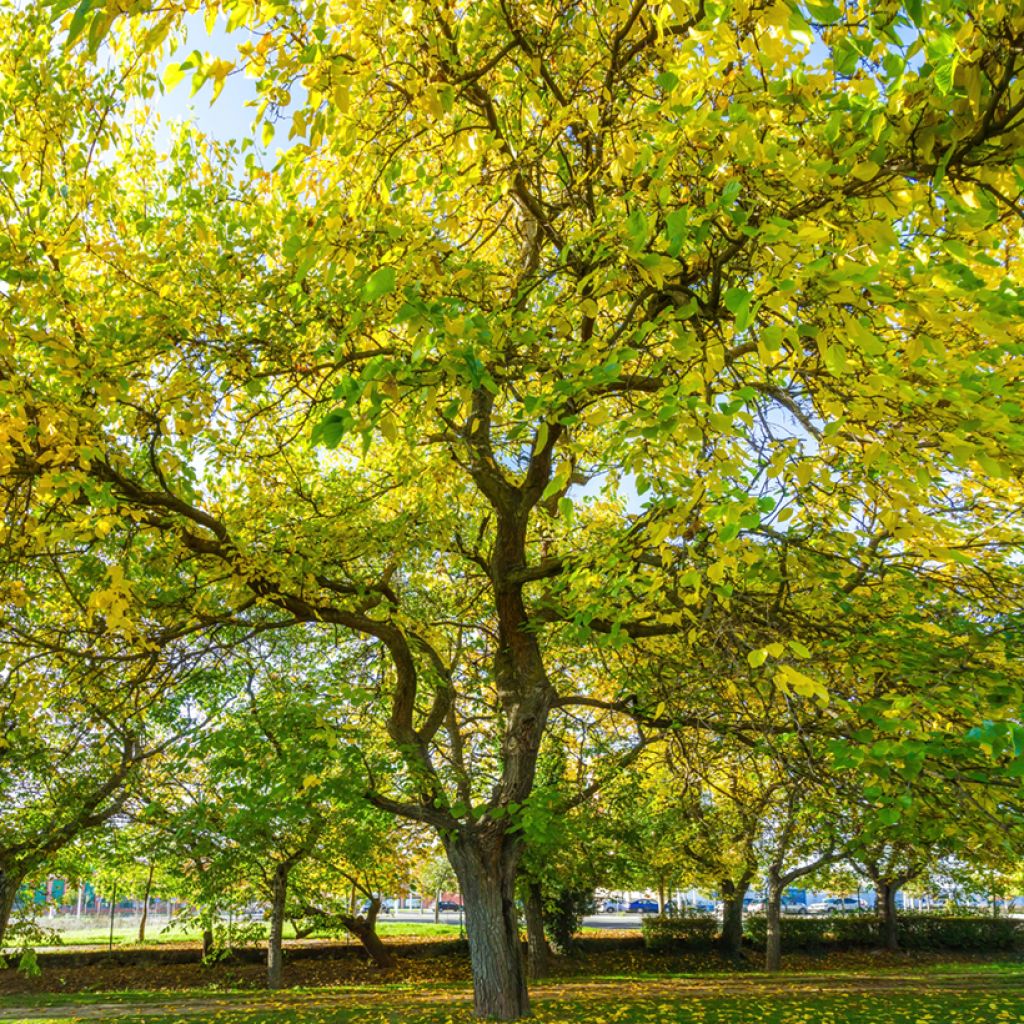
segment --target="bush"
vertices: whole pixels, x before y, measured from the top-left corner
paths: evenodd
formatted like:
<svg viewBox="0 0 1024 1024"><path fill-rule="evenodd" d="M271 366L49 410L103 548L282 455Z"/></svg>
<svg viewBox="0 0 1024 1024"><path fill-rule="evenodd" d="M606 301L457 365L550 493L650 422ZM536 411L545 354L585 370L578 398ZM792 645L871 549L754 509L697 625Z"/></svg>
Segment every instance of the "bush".
<svg viewBox="0 0 1024 1024"><path fill-rule="evenodd" d="M544 912L544 925L545 931L556 952L564 954L572 950L574 936L579 932L584 917L588 914L593 913L595 908L594 893L592 889L576 889L569 888L559 890L554 897L545 901Z"/></svg>
<svg viewBox="0 0 1024 1024"><path fill-rule="evenodd" d="M901 914L898 918L898 939L901 948L917 950L992 951L1013 949L1024 945L1024 923L1008 918L945 916L930 914ZM839 914L819 917L782 917L782 947L784 951L806 951L849 948L878 948L880 944L879 920L873 914ZM744 926L744 937L755 947L762 947L766 940L766 918L762 915L747 915Z"/></svg>
<svg viewBox="0 0 1024 1024"><path fill-rule="evenodd" d="M675 950L707 950L713 947L719 931L719 922L714 915L694 911L684 912L672 917L644 917L642 927L645 945L648 950L659 952Z"/></svg>
<svg viewBox="0 0 1024 1024"><path fill-rule="evenodd" d="M786 916L782 918L782 950L787 951L819 950L829 948L871 948L878 945L878 923L873 916L865 914L838 914L820 917ZM761 914L746 915L744 922L744 936L755 947L765 946L767 929L766 917Z"/></svg>
<svg viewBox="0 0 1024 1024"><path fill-rule="evenodd" d="M973 916L960 915L908 914L899 917L899 942L903 948L914 949L972 951L982 952L1013 949L1024 946L1024 922L1008 917Z"/></svg>

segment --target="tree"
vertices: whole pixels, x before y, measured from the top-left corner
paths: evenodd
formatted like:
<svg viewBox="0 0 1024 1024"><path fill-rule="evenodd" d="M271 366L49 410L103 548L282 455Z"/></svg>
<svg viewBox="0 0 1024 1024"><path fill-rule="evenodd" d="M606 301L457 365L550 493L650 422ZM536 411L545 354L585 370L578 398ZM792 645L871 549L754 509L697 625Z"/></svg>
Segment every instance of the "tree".
<svg viewBox="0 0 1024 1024"><path fill-rule="evenodd" d="M3 104L30 112L0 155L15 185L0 199L16 286L4 296L20 346L4 356L10 494L48 513L31 517L34 542L59 559L58 534L103 512L131 576L149 581L147 606L173 630L226 621L334 636L380 660L377 711L405 765L393 788L374 786L377 805L436 829L464 892L478 1013L508 1019L529 1012L513 895L523 844L518 823L551 722L584 700L594 676L558 672L567 645L599 654L666 638L683 661L711 648L762 649L747 634L802 641L788 580L798 577L829 614L881 580L971 576L981 617L1013 593L1019 451L1020 295L1004 269L1017 242L1020 30L997 2L857 7L771 7L597 2L581 7L488 1L461 8L412 1L401 19L377 3L232 7L228 26L244 32L237 56L200 55L168 67L165 78L219 87L236 65L255 75L263 141L293 101L290 148L271 172L184 132L162 171L147 141L115 125L118 87L151 96L154 69L192 4L126 12L111 2L58 6L65 45L58 75L109 40L124 63L104 116L88 105L48 118L57 90L30 70L51 62L38 21L14 33ZM811 698L816 681L779 665L779 685ZM466 752L482 755L486 768L470 777ZM627 690L608 701L628 719ZM98 138L108 161L84 160Z"/></svg>
<svg viewBox="0 0 1024 1024"><path fill-rule="evenodd" d="M765 969L770 972L777 972L781 966L782 897L785 889L798 879L811 874L840 858L841 854L836 848L835 823L836 808L827 804L820 795L808 794L800 779L785 779L771 814L765 819L762 840L766 894L765 906L766 930Z"/></svg>
<svg viewBox="0 0 1024 1024"><path fill-rule="evenodd" d="M310 674L290 649L273 636L236 653L237 667L204 698L220 710L213 721L181 747L171 783L150 799L143 821L160 828L175 856L193 865L192 876L200 904L209 908L227 904L234 889L236 904L255 899L269 906L268 987L282 987L283 931L287 918L339 923L359 939L376 963L390 967L394 960L374 931L382 885L405 873L412 847L390 818L364 800L366 750L345 741L346 723L336 716L329 679L321 672ZM350 884L371 902L365 916L343 906ZM194 780L183 790L178 780Z"/></svg>
<svg viewBox="0 0 1024 1024"><path fill-rule="evenodd" d="M433 894L434 906L434 919L437 924L440 919L440 905L442 893L455 889L457 880L447 859L440 850L434 849L430 855L419 867L417 873L418 885L422 894Z"/></svg>
<svg viewBox="0 0 1024 1024"><path fill-rule="evenodd" d="M5 795L0 805L0 944L17 893L25 877L39 872L67 846L95 831L124 809L146 773L182 728L173 687L187 674L193 656L124 655L116 673L104 662L96 665L76 653L61 649L61 639L51 636L45 651L29 649L18 641L7 647L10 656L0 677L0 791ZM18 634L17 616L10 616L4 624L7 637Z"/></svg>

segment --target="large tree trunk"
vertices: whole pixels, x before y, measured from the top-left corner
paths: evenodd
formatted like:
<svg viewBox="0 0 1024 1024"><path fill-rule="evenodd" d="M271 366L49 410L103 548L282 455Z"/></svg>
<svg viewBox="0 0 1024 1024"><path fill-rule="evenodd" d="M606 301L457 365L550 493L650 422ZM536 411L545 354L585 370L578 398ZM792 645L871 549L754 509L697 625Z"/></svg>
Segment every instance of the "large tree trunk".
<svg viewBox="0 0 1024 1024"><path fill-rule="evenodd" d="M3 948L5 935L16 896L22 880L21 876L11 868L0 867L0 949Z"/></svg>
<svg viewBox="0 0 1024 1024"><path fill-rule="evenodd" d="M513 1020L530 1015L530 1011L523 954L515 902L515 880L521 846L519 840L500 831L485 836L467 826L447 839L446 848L463 894L471 965L474 982L474 1005L477 1016L502 1020Z"/></svg>
<svg viewBox="0 0 1024 1024"><path fill-rule="evenodd" d="M769 972L777 972L781 966L781 908L782 886L777 879L770 877L766 905L766 935L765 970Z"/></svg>
<svg viewBox="0 0 1024 1024"><path fill-rule="evenodd" d="M152 884L154 875L154 864L150 863L148 871L144 894L143 904L138 933L138 943L142 945L145 941L146 928L147 924Z"/></svg>
<svg viewBox="0 0 1024 1024"><path fill-rule="evenodd" d="M542 890L539 883L532 881L527 885L525 904L525 912L527 932L529 976L531 980L536 980L547 976L549 970L550 952L544 930Z"/></svg>
<svg viewBox="0 0 1024 1024"><path fill-rule="evenodd" d="M892 882L876 882L876 910L879 920L879 936L881 944L884 949L894 951L899 948L898 933L898 920L895 900L897 889Z"/></svg>
<svg viewBox="0 0 1024 1024"><path fill-rule="evenodd" d="M742 958L743 928L743 897L745 893L745 886L741 889L731 880L723 880L720 887L723 899L723 918L721 940L722 953L734 958Z"/></svg>
<svg viewBox="0 0 1024 1024"><path fill-rule="evenodd" d="M283 930L287 892L288 870L281 864L275 870L272 882L272 902L267 964L268 972L268 989L278 989L282 987L283 965Z"/></svg>

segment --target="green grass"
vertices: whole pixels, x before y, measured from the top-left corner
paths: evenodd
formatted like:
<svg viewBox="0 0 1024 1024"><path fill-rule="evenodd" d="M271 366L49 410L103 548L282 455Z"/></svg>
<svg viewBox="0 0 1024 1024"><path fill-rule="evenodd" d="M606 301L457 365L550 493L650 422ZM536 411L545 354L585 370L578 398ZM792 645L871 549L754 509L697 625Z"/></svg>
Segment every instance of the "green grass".
<svg viewBox="0 0 1024 1024"><path fill-rule="evenodd" d="M605 1001L552 999L534 1001L536 1024L703 1024L1004 1024L1017 1024L1024 1015L1024 993L869 993L812 996L756 994L752 996L657 998L637 998L631 992L626 1000ZM145 1013L131 1017L89 1017L97 1024L169 1024L210 1022L214 1024L469 1024L474 1018L465 1003L418 1007L391 1005L385 995L369 1006L339 1009L324 1003L305 1006L249 1009L236 1005L192 1013L184 1006L167 1013ZM79 1020L72 1009L63 1020Z"/></svg>
<svg viewBox="0 0 1024 1024"><path fill-rule="evenodd" d="M672 975L625 974L548 981L533 999L536 1024L864 1024L1017 1024L1024 1019L1024 965L1019 961L932 964L873 970L805 970L771 977L757 974L725 975L714 972ZM0 998L0 1019L6 1024L42 1020L34 1015L6 1016L13 1011L51 1008L47 1019L105 1024L384 1024L471 1024L470 990L461 983L434 983L427 977L421 981L286 990L279 993L206 987L187 990L96 992L68 995L13 995ZM55 1017L52 1007L64 1010Z"/></svg>
<svg viewBox="0 0 1024 1024"><path fill-rule="evenodd" d="M432 919L426 918L421 922L390 922L385 919L378 922L377 932L382 936L419 936L458 937L460 930L457 924L434 923ZM108 946L110 934L109 928L90 928L60 933L62 947L93 946ZM150 927L147 932L145 946L178 943L199 943L199 933L197 929L184 929L176 927L165 931L159 927ZM137 946L137 928L115 927L113 939L114 946ZM307 937L313 939L336 939L344 941L346 933L318 932ZM285 940L294 939L295 933L291 925L286 923L284 930ZM50 942L39 944L48 947ZM265 938L266 929L265 925L263 930Z"/></svg>

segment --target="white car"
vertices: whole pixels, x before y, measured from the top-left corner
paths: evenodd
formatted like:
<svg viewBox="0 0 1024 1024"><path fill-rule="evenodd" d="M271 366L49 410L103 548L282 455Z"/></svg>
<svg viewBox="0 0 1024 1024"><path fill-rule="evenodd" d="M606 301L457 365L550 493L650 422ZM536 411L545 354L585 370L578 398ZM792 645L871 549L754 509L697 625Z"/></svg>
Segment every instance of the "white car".
<svg viewBox="0 0 1024 1024"><path fill-rule="evenodd" d="M838 898L830 898L809 904L807 908L807 914L818 915L844 913L852 913L864 909L864 905L855 897L840 897Z"/></svg>

